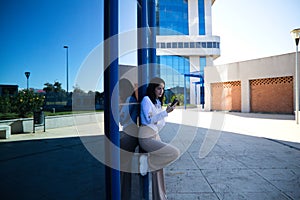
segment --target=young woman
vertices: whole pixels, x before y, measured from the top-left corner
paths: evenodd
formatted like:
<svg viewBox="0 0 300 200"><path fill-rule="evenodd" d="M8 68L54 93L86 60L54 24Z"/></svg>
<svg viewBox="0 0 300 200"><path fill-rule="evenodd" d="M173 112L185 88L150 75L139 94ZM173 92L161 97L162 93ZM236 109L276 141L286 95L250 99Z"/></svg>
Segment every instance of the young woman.
<svg viewBox="0 0 300 200"><path fill-rule="evenodd" d="M146 165L150 166L148 170L152 172L152 195L154 200L166 200L166 190L164 180L163 168L178 158L180 154L179 150L175 147L169 144L162 142L159 136L159 132L165 124L164 118L168 116L168 113L172 112L176 105L172 106L173 107L168 106L165 110L162 108L163 102L165 82L160 78L153 78L150 82L147 88L146 96L142 99L141 106L141 114L140 112L141 125L139 129L139 144L142 149L147 153L149 159L145 159L145 155L140 157L140 169L144 170Z"/></svg>
<svg viewBox="0 0 300 200"><path fill-rule="evenodd" d="M133 173L132 166L132 156L135 150L138 145L138 129L137 125L138 109L138 105L137 100L135 96L134 89L132 83L127 79L123 78L119 82L120 108L119 117L121 127L120 138L120 164L121 170L120 168L121 174L121 200L127 200L131 199L132 173Z"/></svg>

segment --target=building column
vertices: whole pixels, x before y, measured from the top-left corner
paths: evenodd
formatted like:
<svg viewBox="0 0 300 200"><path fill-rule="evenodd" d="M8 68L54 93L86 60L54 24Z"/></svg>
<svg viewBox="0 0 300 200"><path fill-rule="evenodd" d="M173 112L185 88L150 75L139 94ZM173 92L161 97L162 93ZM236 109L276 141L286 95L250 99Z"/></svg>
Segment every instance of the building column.
<svg viewBox="0 0 300 200"><path fill-rule="evenodd" d="M244 79L242 80L241 81L241 112L245 112L246 113L250 112L250 88L249 81L248 79Z"/></svg>
<svg viewBox="0 0 300 200"><path fill-rule="evenodd" d="M198 6L198 0L188 0L188 12L189 30L189 35L199 35L199 23Z"/></svg>
<svg viewBox="0 0 300 200"><path fill-rule="evenodd" d="M205 0L205 34L211 36L212 34L212 24L211 9L211 0Z"/></svg>

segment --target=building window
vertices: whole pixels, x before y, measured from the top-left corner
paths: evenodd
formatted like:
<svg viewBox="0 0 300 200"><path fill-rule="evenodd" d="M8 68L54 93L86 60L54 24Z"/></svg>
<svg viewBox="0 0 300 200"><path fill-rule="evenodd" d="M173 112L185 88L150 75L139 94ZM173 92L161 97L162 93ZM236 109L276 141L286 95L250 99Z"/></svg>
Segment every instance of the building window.
<svg viewBox="0 0 300 200"><path fill-rule="evenodd" d="M207 42L207 48L212 48L212 42Z"/></svg>
<svg viewBox="0 0 300 200"><path fill-rule="evenodd" d="M184 48L189 48L189 43L188 42L184 42Z"/></svg>
<svg viewBox="0 0 300 200"><path fill-rule="evenodd" d="M177 48L177 42L172 42L172 48Z"/></svg>
<svg viewBox="0 0 300 200"><path fill-rule="evenodd" d="M181 56L157 56L159 57L158 61L160 65L160 77L164 79L166 83L166 89L179 88L183 88L184 86L184 74L189 74L190 72L190 66L189 59ZM187 87L189 87L189 83L190 79L187 77L186 79Z"/></svg>
<svg viewBox="0 0 300 200"><path fill-rule="evenodd" d="M188 29L188 4L186 0L178 0L174 1L166 0L159 0L156 6L156 12L157 18L156 22L159 29L157 32L158 35L187 35L189 34Z"/></svg>
<svg viewBox="0 0 300 200"><path fill-rule="evenodd" d="M206 57L202 56L200 58L200 74L203 75L204 75L204 69L206 66Z"/></svg>
<svg viewBox="0 0 300 200"><path fill-rule="evenodd" d="M183 48L183 42L178 42L178 48Z"/></svg>
<svg viewBox="0 0 300 200"><path fill-rule="evenodd" d="M167 48L171 48L171 43L169 41L167 44Z"/></svg>
<svg viewBox="0 0 300 200"><path fill-rule="evenodd" d="M199 21L199 35L204 35L206 34L205 25L205 0L198 0L198 5Z"/></svg>
<svg viewBox="0 0 300 200"><path fill-rule="evenodd" d="M217 46L216 42L213 42L213 48L217 48Z"/></svg>

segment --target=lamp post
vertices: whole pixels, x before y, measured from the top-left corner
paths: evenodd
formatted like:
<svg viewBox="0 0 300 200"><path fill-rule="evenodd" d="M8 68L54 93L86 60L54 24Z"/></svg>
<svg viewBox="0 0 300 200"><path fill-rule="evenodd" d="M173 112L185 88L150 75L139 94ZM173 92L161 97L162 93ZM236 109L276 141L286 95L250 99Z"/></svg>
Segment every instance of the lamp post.
<svg viewBox="0 0 300 200"><path fill-rule="evenodd" d="M25 72L25 75L27 79L27 91L29 88L29 82L30 72Z"/></svg>
<svg viewBox="0 0 300 200"><path fill-rule="evenodd" d="M298 47L300 35L300 28L290 31L292 36L295 40L296 45L296 49L295 70L295 92L296 100L295 98L296 116L296 123L299 124L299 77L298 60Z"/></svg>
<svg viewBox="0 0 300 200"><path fill-rule="evenodd" d="M68 46L64 46L64 47L66 50L66 78L67 92L68 94Z"/></svg>

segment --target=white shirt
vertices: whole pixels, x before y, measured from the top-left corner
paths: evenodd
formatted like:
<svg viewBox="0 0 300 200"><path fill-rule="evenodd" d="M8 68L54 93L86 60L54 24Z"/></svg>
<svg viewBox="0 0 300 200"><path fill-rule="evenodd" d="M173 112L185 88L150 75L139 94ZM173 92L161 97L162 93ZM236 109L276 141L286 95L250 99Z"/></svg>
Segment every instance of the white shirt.
<svg viewBox="0 0 300 200"><path fill-rule="evenodd" d="M138 109L136 100L132 97L128 97L125 102L120 111L120 118L119 116L120 125L123 127L118 127L123 129L123 130L127 127L132 124L136 124L136 121L138 113Z"/></svg>
<svg viewBox="0 0 300 200"><path fill-rule="evenodd" d="M165 122L164 118L168 116L168 114L165 109L164 111L162 108L160 101L157 99L157 103L155 106L152 102L148 96L145 96L142 101L141 104L141 115L140 113L141 120L141 124L144 125L148 126L157 132L161 130L165 124Z"/></svg>

